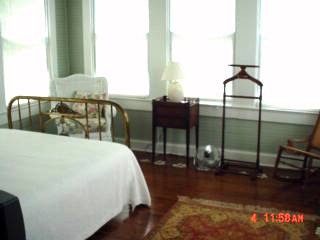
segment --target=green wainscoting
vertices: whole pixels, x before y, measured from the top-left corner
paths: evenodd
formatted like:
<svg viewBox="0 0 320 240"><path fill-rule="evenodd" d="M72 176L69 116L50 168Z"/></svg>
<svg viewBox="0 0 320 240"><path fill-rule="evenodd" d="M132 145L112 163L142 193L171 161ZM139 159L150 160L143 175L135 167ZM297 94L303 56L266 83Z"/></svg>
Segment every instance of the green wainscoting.
<svg viewBox="0 0 320 240"><path fill-rule="evenodd" d="M266 122L262 122L261 145L261 152L268 153L275 153L279 144L285 144L288 137L289 138L302 138L310 134L312 130L312 126ZM226 124L226 148L247 151L255 151L256 147L257 139L256 131L257 127L257 122L255 121L234 119L227 119ZM148 111L136 111L128 110L130 122L131 138L133 140L142 140L151 142L152 132L152 113ZM201 116L199 133L200 145L212 144L221 147L221 118L215 117L209 117ZM185 130L168 129L167 143L185 143ZM192 131L191 140L192 144L194 141L194 131ZM163 131L159 128L158 129L158 134Z"/></svg>
<svg viewBox="0 0 320 240"><path fill-rule="evenodd" d="M289 138L303 138L309 135L312 130L312 126L266 122L262 122L261 147L261 152L275 154L279 144L285 144L288 137ZM228 119L226 122L226 148L244 151L255 151L256 147L256 134L257 122L255 121L232 119ZM151 143L152 135L152 113L149 111L144 111L128 110L130 125L131 140L142 140ZM212 144L218 147L221 147L221 118L215 117L208 117L200 116L200 127L199 131L200 145ZM179 144L185 144L185 130L169 129L168 132L167 139L168 143ZM122 137L123 133L121 130L120 121L116 120L116 137ZM33 116L33 122L36 126L38 124L38 120L37 116ZM191 143L194 143L194 131L191 131ZM24 119L23 122L24 127L28 125L28 119ZM160 140L162 140L161 136L162 130L158 127L158 133L160 137ZM19 128L18 123L16 121L13 128ZM7 128L7 124L4 125L0 125L0 128ZM52 129L48 129L48 132L53 133Z"/></svg>
<svg viewBox="0 0 320 240"><path fill-rule="evenodd" d="M34 131L40 131L39 128L40 125L39 120L39 115L33 115L32 118L32 128L30 125L29 118L27 117L22 119L22 126L23 130ZM20 129L20 122L18 121L13 121L13 129ZM8 128L8 124L2 124L1 126L0 124L0 128ZM49 133L55 133L54 130L48 128L46 132ZM43 119L43 121L46 121L46 119Z"/></svg>

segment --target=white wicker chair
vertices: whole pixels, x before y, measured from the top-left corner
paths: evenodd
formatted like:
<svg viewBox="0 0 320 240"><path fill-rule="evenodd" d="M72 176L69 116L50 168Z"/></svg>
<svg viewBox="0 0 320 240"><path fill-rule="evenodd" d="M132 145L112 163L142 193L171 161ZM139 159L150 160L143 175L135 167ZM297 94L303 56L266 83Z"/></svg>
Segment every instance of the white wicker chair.
<svg viewBox="0 0 320 240"><path fill-rule="evenodd" d="M95 92L96 93L106 93L106 99L108 99L108 86L106 78L102 77L95 77L83 74L74 74L64 78L60 78L52 79L50 83L50 96L54 97L58 97L73 98L76 91L91 93ZM105 131L102 132L102 140L111 141L111 112L110 107L105 107L105 116L106 126ZM99 132L89 132L90 139L99 139ZM70 136L75 137L84 137L84 135L76 133L77 134L70 134ZM62 130L61 127L57 126L59 134ZM57 104L52 101L51 106L52 108ZM112 115L116 114L115 108Z"/></svg>

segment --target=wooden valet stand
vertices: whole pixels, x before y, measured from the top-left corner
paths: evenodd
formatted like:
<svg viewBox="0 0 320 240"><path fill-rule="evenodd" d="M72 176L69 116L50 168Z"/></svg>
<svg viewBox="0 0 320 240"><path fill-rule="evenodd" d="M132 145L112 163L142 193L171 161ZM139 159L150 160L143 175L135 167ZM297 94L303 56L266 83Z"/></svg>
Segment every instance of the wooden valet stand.
<svg viewBox="0 0 320 240"><path fill-rule="evenodd" d="M260 67L255 65L243 65L233 64L229 66L236 67L240 67L240 70L237 74L223 82L224 85L223 102L222 131L222 137L221 158L219 166L216 171L216 175L221 175L225 172L239 174L247 175L251 176L253 180L257 178L258 174L262 172L260 165L260 148L261 126L261 119L262 97L262 89L263 83L248 74L245 69L248 67L255 68ZM259 100L258 119L257 141L256 160L254 164L254 162L250 162L238 160L228 159L225 158L225 132L226 110L226 98L254 99ZM236 80L240 80L241 81L248 80L256 84L259 88L259 96L228 95L226 93L226 85L231 82ZM250 170L251 174L246 172L245 170ZM231 167L237 168L236 170L232 170ZM238 169L244 169L241 171Z"/></svg>

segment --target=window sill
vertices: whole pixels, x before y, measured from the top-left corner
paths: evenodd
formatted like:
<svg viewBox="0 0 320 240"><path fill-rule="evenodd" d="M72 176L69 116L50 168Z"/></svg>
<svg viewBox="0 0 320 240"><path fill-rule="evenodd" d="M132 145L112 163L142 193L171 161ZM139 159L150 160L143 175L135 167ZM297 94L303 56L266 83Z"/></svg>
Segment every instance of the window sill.
<svg viewBox="0 0 320 240"><path fill-rule="evenodd" d="M319 111L306 111L286 109L278 109L264 106L262 110L262 121L267 122L284 123L304 125L314 125L318 112ZM227 103L226 117L232 119L253 120L258 120L258 108L254 106L234 105L236 104ZM111 96L111 100L115 101L125 108L129 110L148 111L152 111L152 105L151 103L152 99L148 98L120 97ZM222 117L222 101L213 101L201 100L200 103L201 106L200 111L200 116L211 117Z"/></svg>

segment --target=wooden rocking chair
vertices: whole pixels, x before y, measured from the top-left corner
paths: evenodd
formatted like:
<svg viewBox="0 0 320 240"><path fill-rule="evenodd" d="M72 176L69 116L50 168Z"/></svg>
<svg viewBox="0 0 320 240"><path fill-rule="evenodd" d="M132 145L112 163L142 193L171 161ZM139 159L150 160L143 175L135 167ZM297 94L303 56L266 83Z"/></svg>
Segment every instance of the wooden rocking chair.
<svg viewBox="0 0 320 240"><path fill-rule="evenodd" d="M287 146L279 146L279 148L275 164L274 171L274 178L284 181L288 181L301 182L305 183L307 178L308 178L315 173L315 169L312 164L314 160L320 160L320 114L319 112L317 120L311 135L309 138L301 140L289 139ZM298 170L300 177L296 177L284 176L278 173L284 168L279 168L280 163L291 167ZM302 149L296 146L296 144L300 144L302 143L306 144L306 148ZM293 162L300 163L300 167L296 164L290 163L284 160L290 160Z"/></svg>

